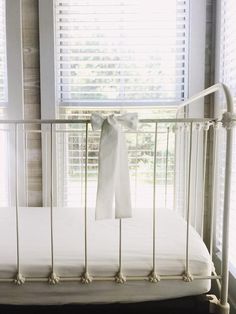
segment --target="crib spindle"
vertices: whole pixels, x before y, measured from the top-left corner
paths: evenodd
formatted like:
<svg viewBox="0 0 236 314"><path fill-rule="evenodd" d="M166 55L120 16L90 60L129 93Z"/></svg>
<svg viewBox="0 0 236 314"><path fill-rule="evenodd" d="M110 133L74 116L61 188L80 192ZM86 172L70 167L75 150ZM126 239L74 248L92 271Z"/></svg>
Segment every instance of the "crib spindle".
<svg viewBox="0 0 236 314"><path fill-rule="evenodd" d="M179 158L177 158L177 149L179 146L179 126L176 124L175 124L172 129L174 133L174 168L173 193L173 208L176 212L178 205L177 200L179 195L177 195L177 177L178 179L177 172L178 170L176 169L179 169Z"/></svg>
<svg viewBox="0 0 236 314"><path fill-rule="evenodd" d="M59 281L60 280L55 271L54 258L54 224L53 205L53 123L50 123L50 239L51 259L51 273L48 280L50 284L56 285Z"/></svg>
<svg viewBox="0 0 236 314"><path fill-rule="evenodd" d="M18 187L18 124L16 123L14 124L15 136L15 208L16 228L16 244L17 262L16 260L17 266L17 272L14 282L19 285L23 284L25 282L25 278L22 276L20 266L20 255L19 236L19 206Z"/></svg>
<svg viewBox="0 0 236 314"><path fill-rule="evenodd" d="M176 210L180 210L178 209L181 208L181 212L184 217L185 212L182 192L184 193L183 189L185 181L185 176L181 177L181 174L184 173L183 164L184 158L183 151L182 146L183 148L184 129L182 125L179 125L177 131L178 141L178 143L176 138L176 145L178 149L178 155L175 156L176 159L178 159L178 163L176 163L176 170L174 171L178 171L178 182L176 186L176 189L178 186L178 194L176 197L177 201L176 202L177 206Z"/></svg>
<svg viewBox="0 0 236 314"><path fill-rule="evenodd" d="M85 179L84 184L85 182L84 189L84 197L85 195L84 204L84 208L85 230L84 239L85 237L85 272L88 272L88 254L87 245L87 180L88 162L88 125L86 122L86 130L85 147Z"/></svg>
<svg viewBox="0 0 236 314"><path fill-rule="evenodd" d="M198 196L199 180L198 164L199 162L199 138L201 127L202 126L198 123L197 123L195 128L196 132L196 143L195 162L195 182L194 187L195 185L194 192L194 204L193 202L194 210L194 224L195 230L197 227L197 221L198 215L197 217L198 211Z"/></svg>
<svg viewBox="0 0 236 314"><path fill-rule="evenodd" d="M85 260L84 261L85 265L85 269L83 274L81 277L81 282L85 284L88 284L92 282L92 278L89 274L88 267L88 236L87 238L88 230L87 211L87 193L88 171L88 122L86 122L85 127L85 162L84 181L84 229L84 242L85 246L84 247Z"/></svg>
<svg viewBox="0 0 236 314"><path fill-rule="evenodd" d="M15 200L16 218L16 227L17 253L17 272L20 273L20 264L19 245L19 209L18 188L18 126L19 125L15 124Z"/></svg>
<svg viewBox="0 0 236 314"><path fill-rule="evenodd" d="M201 227L200 234L203 239L204 228L204 224L205 204L205 193L206 175L206 164L207 150L208 134L209 126L210 126L209 122L207 122L204 124L203 131L204 132L203 139L203 177L203 183L202 196L202 200L201 219Z"/></svg>
<svg viewBox="0 0 236 314"><path fill-rule="evenodd" d="M28 149L28 130L25 130L24 137L24 146L25 144L24 151L26 152L25 157L25 165L24 163L25 171L25 193L26 205L28 208L29 201L29 197L28 193L29 189L29 181L28 177L29 179L28 168L28 153L27 155Z"/></svg>
<svg viewBox="0 0 236 314"><path fill-rule="evenodd" d="M160 281L160 277L157 275L156 270L156 176L157 148L157 138L158 124L156 121L155 125L155 129L154 148L153 167L153 227L152 225L153 231L153 267L152 271L149 276L149 281L155 283L159 281Z"/></svg>
<svg viewBox="0 0 236 314"><path fill-rule="evenodd" d="M192 138L193 128L193 124L192 121L190 125L189 144L189 151L188 176L187 183L188 187L187 188L188 192L187 197L187 221L186 240L186 259L185 272L183 275L183 280L187 282L189 282L193 280L193 279L190 273L189 266L189 239L190 231L191 211L191 188L190 190L191 184L191 178L192 158Z"/></svg>
<svg viewBox="0 0 236 314"><path fill-rule="evenodd" d="M166 145L166 154L165 167L166 165L165 170L165 209L167 206L167 186L168 174L168 170L169 154L169 137L170 129L168 126L167 128Z"/></svg>
<svg viewBox="0 0 236 314"><path fill-rule="evenodd" d="M53 155L53 138L52 134L53 130L53 126L54 125L50 124L50 222L51 240L51 264L52 272L54 272L54 251L53 226Z"/></svg>
<svg viewBox="0 0 236 314"><path fill-rule="evenodd" d="M210 223L210 239L209 244L210 242L210 249L209 249L211 257L212 257L213 253L213 245L214 231L215 211L215 192L217 164L218 143L219 129L219 122L216 122L213 129L213 155L212 174L212 183L211 200L211 204Z"/></svg>
<svg viewBox="0 0 236 314"><path fill-rule="evenodd" d="M122 219L119 219L119 243L118 247L119 251L119 268L117 273L115 277L115 281L118 283L124 283L126 282L126 278L123 273L122 270Z"/></svg>
<svg viewBox="0 0 236 314"><path fill-rule="evenodd" d="M182 172L183 170L184 182L184 217L187 221L188 202L188 198L189 192L188 187L189 189L188 180L188 170L187 170L189 166L188 164L189 162L189 150L188 131L188 124L185 123L183 127L183 132L184 140L183 138L184 145L183 160L184 160L183 167Z"/></svg>

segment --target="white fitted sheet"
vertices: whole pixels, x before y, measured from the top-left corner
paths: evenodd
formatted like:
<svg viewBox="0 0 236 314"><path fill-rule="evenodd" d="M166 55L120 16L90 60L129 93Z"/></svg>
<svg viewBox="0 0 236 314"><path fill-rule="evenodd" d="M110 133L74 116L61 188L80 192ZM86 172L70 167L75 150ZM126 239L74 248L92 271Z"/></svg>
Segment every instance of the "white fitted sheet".
<svg viewBox="0 0 236 314"><path fill-rule="evenodd" d="M46 283L26 283L22 286L18 287L11 283L0 283L0 303L19 304L42 304L120 302L129 302L165 299L205 293L210 289L210 280L195 280L189 284L179 280L164 280L157 284L152 284L146 281L134 282L128 282L122 285L111 282L93 282L87 286L76 282L64 283L54 286L50 286ZM50 266L50 208L30 208L20 208L20 226L20 254L21 272L24 276L41 277L48 276L51 271ZM54 252L56 273L60 276L78 276L84 271L84 211L79 208L54 208ZM123 245L122 249L123 273L128 276L148 275L152 269L152 209L137 209L134 214L134 218L123 220ZM179 275L184 272L185 260L186 224L182 218L174 212L165 209L157 211L156 264L158 274L165 275ZM118 220L94 221L94 209L88 209L88 262L90 276L114 276L118 268ZM14 277L16 270L16 248L15 215L14 208L0 208L0 278ZM191 227L190 232L190 270L193 275L211 275L211 261L207 250L199 235Z"/></svg>

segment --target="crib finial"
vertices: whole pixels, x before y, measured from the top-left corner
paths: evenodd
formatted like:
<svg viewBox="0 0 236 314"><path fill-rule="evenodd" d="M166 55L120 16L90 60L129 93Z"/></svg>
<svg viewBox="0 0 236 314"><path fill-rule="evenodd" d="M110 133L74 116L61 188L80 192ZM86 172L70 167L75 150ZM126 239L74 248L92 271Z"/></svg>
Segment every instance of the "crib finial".
<svg viewBox="0 0 236 314"><path fill-rule="evenodd" d="M194 278L193 277L190 273L191 272L184 272L182 276L183 281L188 282L192 282Z"/></svg>
<svg viewBox="0 0 236 314"><path fill-rule="evenodd" d="M81 277L81 283L86 284L88 284L92 282L92 278L86 270Z"/></svg>
<svg viewBox="0 0 236 314"><path fill-rule="evenodd" d="M223 127L227 129L231 129L231 128L235 127L236 123L236 115L233 113L229 112L225 112L223 115L222 119L222 123Z"/></svg>
<svg viewBox="0 0 236 314"><path fill-rule="evenodd" d="M153 283L157 283L160 282L161 279L159 275L158 277L158 274L154 271L152 271L148 277L149 282Z"/></svg>
<svg viewBox="0 0 236 314"><path fill-rule="evenodd" d="M26 279L25 278L21 273L17 273L15 279L14 278L14 283L18 285L23 285L24 284Z"/></svg>
<svg viewBox="0 0 236 314"><path fill-rule="evenodd" d="M48 280L49 284L54 285L59 283L60 279L60 277L55 274L57 273L53 272L52 272L49 277Z"/></svg>
<svg viewBox="0 0 236 314"><path fill-rule="evenodd" d="M115 282L118 283L122 283L122 284L126 282L126 278L120 270L119 270L116 275L115 278Z"/></svg>

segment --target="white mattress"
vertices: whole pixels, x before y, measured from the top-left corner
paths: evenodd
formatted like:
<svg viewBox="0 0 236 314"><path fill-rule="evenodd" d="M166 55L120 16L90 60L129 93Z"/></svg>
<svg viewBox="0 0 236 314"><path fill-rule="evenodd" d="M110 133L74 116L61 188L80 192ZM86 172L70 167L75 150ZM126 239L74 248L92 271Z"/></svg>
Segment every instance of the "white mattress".
<svg viewBox="0 0 236 314"><path fill-rule="evenodd" d="M210 280L195 280L191 283L187 283L180 280L163 280L157 284L153 284L146 281L130 282L119 284L112 282L96 282L86 285L76 282L64 282L52 287L46 283L31 283L27 282L22 286L16 286L12 283L0 283L0 304L46 304L112 302L132 302L150 300L158 300L200 294L210 290ZM50 213L49 208L34 208L20 208L20 255L21 271L24 276L41 277L49 276L50 270ZM55 238L54 249L56 273L60 276L78 276L84 271L84 214L82 209L74 208L54 208L54 228ZM123 220L123 271L125 275L148 275L152 268L152 209L137 209L134 214L134 218ZM156 265L158 274L163 275L179 275L184 272L185 260L186 225L183 219L174 212L167 210L158 210L157 219ZM112 276L118 271L118 220L94 221L94 209L89 209L88 226L88 262L90 276ZM0 278L14 277L16 270L16 248L15 215L14 208L0 208ZM211 275L211 263L209 254L199 235L191 228L190 237L190 270L193 275Z"/></svg>

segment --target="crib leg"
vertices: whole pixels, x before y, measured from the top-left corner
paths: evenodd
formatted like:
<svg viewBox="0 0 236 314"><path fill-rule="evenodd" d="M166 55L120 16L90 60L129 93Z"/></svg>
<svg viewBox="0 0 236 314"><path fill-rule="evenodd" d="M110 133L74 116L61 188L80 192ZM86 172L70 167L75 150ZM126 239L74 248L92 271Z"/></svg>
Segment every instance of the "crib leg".
<svg viewBox="0 0 236 314"><path fill-rule="evenodd" d="M229 303L227 303L224 305L220 303L220 300L217 305L217 308L216 313L219 314L229 314L230 312L230 307Z"/></svg>
<svg viewBox="0 0 236 314"><path fill-rule="evenodd" d="M226 305L221 304L220 299L219 301L215 295L207 295L207 299L209 300L209 313L220 314L229 314L230 312L230 307L229 303L224 304Z"/></svg>

